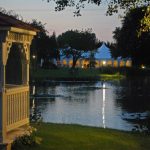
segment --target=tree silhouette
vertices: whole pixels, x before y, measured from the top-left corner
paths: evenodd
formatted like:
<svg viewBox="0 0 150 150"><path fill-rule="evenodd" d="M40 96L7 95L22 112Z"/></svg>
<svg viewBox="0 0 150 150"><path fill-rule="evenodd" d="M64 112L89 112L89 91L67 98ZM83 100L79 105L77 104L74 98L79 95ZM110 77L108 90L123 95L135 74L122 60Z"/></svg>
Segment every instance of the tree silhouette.
<svg viewBox="0 0 150 150"><path fill-rule="evenodd" d="M141 20L141 27L139 31L139 33L150 31L150 0L44 0L48 2L54 1L56 5L55 10L57 11L61 11L65 9L67 7L75 7L74 15L76 16L80 16L81 14L81 9L85 8L87 6L85 5L93 4L98 5L98 6L103 3L103 4L106 3L108 8L107 11L107 15L111 15L118 12L119 9L123 9L127 12L133 9L133 8L146 7L146 11L142 19Z"/></svg>
<svg viewBox="0 0 150 150"><path fill-rule="evenodd" d="M120 28L116 28L116 29L114 33L114 38L116 41L116 48L120 51L120 55L123 57L131 57L133 61L134 65L138 65L138 66L143 64L148 65L150 65L150 53L148 47L150 47L150 32L142 33L140 37L139 37L137 33L140 27L141 23L140 21L143 17L145 13L143 8L138 8L131 11L126 15L122 21L122 27Z"/></svg>
<svg viewBox="0 0 150 150"><path fill-rule="evenodd" d="M78 59L83 57L83 53L88 52L90 50L94 50L98 45L98 41L97 41L95 33L91 33L93 32L90 30L82 31L74 30L70 30L63 33L58 37L58 40L59 46L62 50L62 53L65 57L70 58L72 58L73 61L72 68L75 68L76 63Z"/></svg>
<svg viewBox="0 0 150 150"><path fill-rule="evenodd" d="M31 24L33 26L37 28L41 32L38 32L36 36L34 38L32 42L31 49L31 56L34 55L36 55L38 63L39 62L40 62L42 58L44 60L44 64L49 64L49 60L54 58L57 59L59 58L59 54L58 49L57 40L54 32L52 36L47 35L48 32L47 31L45 28L45 25L39 21L39 23L37 20L33 20Z"/></svg>

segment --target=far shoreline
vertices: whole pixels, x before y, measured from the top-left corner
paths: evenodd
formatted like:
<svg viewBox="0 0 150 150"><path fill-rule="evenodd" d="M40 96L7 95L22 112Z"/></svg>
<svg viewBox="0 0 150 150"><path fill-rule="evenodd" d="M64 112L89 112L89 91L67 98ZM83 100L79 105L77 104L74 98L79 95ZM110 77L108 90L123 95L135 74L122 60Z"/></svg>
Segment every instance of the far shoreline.
<svg viewBox="0 0 150 150"><path fill-rule="evenodd" d="M69 68L61 68L59 69L43 69L31 70L30 78L31 84L36 83L42 83L49 82L47 83L54 82L62 82L60 81L67 82L92 82L103 81L116 80L120 80L125 78L126 77L125 73L118 71L117 69L113 70L113 68L94 69L74 69L76 70L72 73Z"/></svg>

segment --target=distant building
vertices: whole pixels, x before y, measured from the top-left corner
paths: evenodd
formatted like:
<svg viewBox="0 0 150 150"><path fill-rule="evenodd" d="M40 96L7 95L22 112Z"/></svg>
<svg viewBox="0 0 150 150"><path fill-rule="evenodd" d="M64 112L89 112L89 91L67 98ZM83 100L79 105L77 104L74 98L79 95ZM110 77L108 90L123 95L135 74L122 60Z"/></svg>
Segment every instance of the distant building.
<svg viewBox="0 0 150 150"><path fill-rule="evenodd" d="M130 67L132 66L132 62L131 58L123 58L119 57L116 59L112 58L110 51L110 50L103 42L102 46L97 49L94 53L94 57L92 58L91 57L91 52L84 53L82 56L85 57L80 59L79 59L76 64L76 67L81 68L88 68L90 63L91 59L93 59L94 63L95 61L95 68L106 67ZM61 57L60 60L59 64L63 67L71 67L73 62L72 59L73 58L65 58Z"/></svg>

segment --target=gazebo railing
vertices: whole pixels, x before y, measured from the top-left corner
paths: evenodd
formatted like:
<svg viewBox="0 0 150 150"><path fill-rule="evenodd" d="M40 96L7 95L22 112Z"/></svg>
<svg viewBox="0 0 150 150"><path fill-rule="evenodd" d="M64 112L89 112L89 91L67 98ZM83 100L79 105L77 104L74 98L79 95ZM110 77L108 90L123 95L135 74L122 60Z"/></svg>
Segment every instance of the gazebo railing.
<svg viewBox="0 0 150 150"><path fill-rule="evenodd" d="M7 85L9 86L6 86L5 98L6 100L6 112L6 130L7 132L12 130L29 123L29 86L11 86Z"/></svg>

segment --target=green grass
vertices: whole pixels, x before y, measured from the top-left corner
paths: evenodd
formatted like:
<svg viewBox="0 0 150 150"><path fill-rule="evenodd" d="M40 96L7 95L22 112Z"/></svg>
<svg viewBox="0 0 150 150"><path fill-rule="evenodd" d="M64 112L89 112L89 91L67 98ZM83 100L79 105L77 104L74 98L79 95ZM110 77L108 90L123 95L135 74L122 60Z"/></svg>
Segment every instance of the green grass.
<svg viewBox="0 0 150 150"><path fill-rule="evenodd" d="M27 149L30 150L149 150L150 148L150 136L146 136L142 134L127 132L120 131L111 129L104 129L100 128L88 127L76 125L72 125L54 124L46 124L42 123L41 125L33 125L38 129L37 136L38 136L42 138L42 140L41 145L29 148Z"/></svg>
<svg viewBox="0 0 150 150"><path fill-rule="evenodd" d="M31 71L31 75L30 75L32 79L34 79L38 81L39 79L39 81L44 79L61 80L70 80L74 79L81 80L106 80L121 79L125 76L119 74L118 72L114 72L106 73L105 70L95 69L80 69L76 70L73 74L69 69L61 68L63 69L55 69L51 70L39 69L33 72L34 71Z"/></svg>
<svg viewBox="0 0 150 150"><path fill-rule="evenodd" d="M114 73L116 74L100 74L101 81L102 80L119 80L125 78L125 76L118 73Z"/></svg>
<svg viewBox="0 0 150 150"><path fill-rule="evenodd" d="M31 74L33 77L38 78L63 78L78 77L93 77L98 76L96 75L100 72L98 70L94 69L90 70L92 69L80 69L75 72L76 73L70 73L72 72L68 69L39 69L37 70Z"/></svg>

